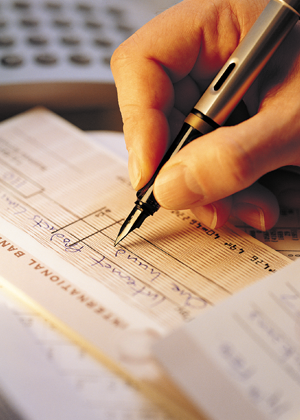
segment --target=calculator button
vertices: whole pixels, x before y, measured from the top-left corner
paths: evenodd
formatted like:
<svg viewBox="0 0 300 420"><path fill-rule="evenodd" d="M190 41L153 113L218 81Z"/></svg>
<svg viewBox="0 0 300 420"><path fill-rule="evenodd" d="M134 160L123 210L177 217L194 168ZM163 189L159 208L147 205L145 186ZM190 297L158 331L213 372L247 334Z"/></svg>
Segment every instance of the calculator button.
<svg viewBox="0 0 300 420"><path fill-rule="evenodd" d="M85 22L85 26L90 29L98 29L102 27L102 22L101 22L97 20L86 20Z"/></svg>
<svg viewBox="0 0 300 420"><path fill-rule="evenodd" d="M111 56L106 56L108 57L104 57L103 56L102 61L105 65L110 66Z"/></svg>
<svg viewBox="0 0 300 420"><path fill-rule="evenodd" d="M115 16L116 17L120 17L124 13L123 9L117 7L111 6L109 7L107 7L107 12L110 14Z"/></svg>
<svg viewBox="0 0 300 420"><path fill-rule="evenodd" d="M74 35L66 35L61 38L61 42L66 45L70 46L79 45L81 42L80 38Z"/></svg>
<svg viewBox="0 0 300 420"><path fill-rule="evenodd" d="M0 18L0 28L4 28L6 26L7 22L5 19Z"/></svg>
<svg viewBox="0 0 300 420"><path fill-rule="evenodd" d="M46 2L45 7L49 10L60 10L62 8L62 4L58 2L53 2L49 1L51 2Z"/></svg>
<svg viewBox="0 0 300 420"><path fill-rule="evenodd" d="M94 39L94 44L100 47L110 47L114 44L113 43L111 40L104 38L99 38L99 37Z"/></svg>
<svg viewBox="0 0 300 420"><path fill-rule="evenodd" d="M39 25L39 21L37 19L33 18L22 18L20 22L22 26L27 27L37 27Z"/></svg>
<svg viewBox="0 0 300 420"><path fill-rule="evenodd" d="M31 43L29 44L34 45L39 46L48 44L48 39L42 35L33 35L29 37L28 38L28 43Z"/></svg>
<svg viewBox="0 0 300 420"><path fill-rule="evenodd" d="M58 18L53 21L53 22L56 27L66 28L67 27L71 27L72 23L70 20L61 18Z"/></svg>
<svg viewBox="0 0 300 420"><path fill-rule="evenodd" d="M0 37L0 47L7 47L11 46L15 43L15 39L12 37L7 35L3 35L1 36Z"/></svg>
<svg viewBox="0 0 300 420"><path fill-rule="evenodd" d="M116 25L118 26L116 26L119 31L132 34L134 32L133 28L127 25L120 23L118 24Z"/></svg>
<svg viewBox="0 0 300 420"><path fill-rule="evenodd" d="M88 56L84 54L74 54L70 56L70 61L76 64L82 65L86 65L91 63L91 58Z"/></svg>
<svg viewBox="0 0 300 420"><path fill-rule="evenodd" d="M58 58L54 55L49 53L42 53L44 54L40 54L35 57L36 62L40 64L47 65L52 65L57 63L58 62Z"/></svg>
<svg viewBox="0 0 300 420"><path fill-rule="evenodd" d="M19 9L29 9L31 5L31 3L27 1L15 1L13 4L14 8Z"/></svg>
<svg viewBox="0 0 300 420"><path fill-rule="evenodd" d="M76 7L77 9L78 10L84 12L88 12L92 11L93 8L92 5L87 4L83 3L78 3Z"/></svg>
<svg viewBox="0 0 300 420"><path fill-rule="evenodd" d="M11 55L7 55L2 57L1 62L4 66L11 67L16 67L20 66L23 62L23 58L18 55L12 54Z"/></svg>

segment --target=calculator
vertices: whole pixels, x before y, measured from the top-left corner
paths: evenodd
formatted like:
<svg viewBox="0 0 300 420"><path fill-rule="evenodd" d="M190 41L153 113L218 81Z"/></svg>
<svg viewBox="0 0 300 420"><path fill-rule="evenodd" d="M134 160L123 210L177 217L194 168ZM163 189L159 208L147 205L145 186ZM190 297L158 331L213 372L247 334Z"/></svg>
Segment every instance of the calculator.
<svg viewBox="0 0 300 420"><path fill-rule="evenodd" d="M142 0L15 0L0 0L0 110L17 109L40 105L57 109L68 109L116 106L116 94L110 66L110 59L115 48L140 27L165 8L170 6L170 2L166 1L165 7L161 6L165 0L159 2Z"/></svg>

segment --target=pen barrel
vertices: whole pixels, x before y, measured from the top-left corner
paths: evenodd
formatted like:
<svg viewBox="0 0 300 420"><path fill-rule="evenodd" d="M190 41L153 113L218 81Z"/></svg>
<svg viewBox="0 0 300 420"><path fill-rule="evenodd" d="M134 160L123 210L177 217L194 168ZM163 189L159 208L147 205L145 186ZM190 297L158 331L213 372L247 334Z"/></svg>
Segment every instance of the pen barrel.
<svg viewBox="0 0 300 420"><path fill-rule="evenodd" d="M286 2L278 0L271 0L261 14L248 33L214 79L195 106L196 109L210 118L220 125L222 125L240 101L261 70L284 39L299 19L300 0L291 0Z"/></svg>
<svg viewBox="0 0 300 420"><path fill-rule="evenodd" d="M184 123L182 128L177 136L169 148L166 152L163 158L149 182L137 192L137 198L136 205L142 210L146 212L150 215L157 211L160 207L154 196L153 192L153 188L154 182L159 172L163 166L173 155L177 154L180 149L195 139L205 134L196 129L189 124L188 123Z"/></svg>

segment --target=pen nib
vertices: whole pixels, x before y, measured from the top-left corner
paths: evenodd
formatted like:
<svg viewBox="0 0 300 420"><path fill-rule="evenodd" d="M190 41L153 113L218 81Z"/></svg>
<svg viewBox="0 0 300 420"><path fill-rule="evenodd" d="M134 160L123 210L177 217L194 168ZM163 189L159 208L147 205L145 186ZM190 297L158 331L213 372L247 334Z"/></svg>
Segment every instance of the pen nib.
<svg viewBox="0 0 300 420"><path fill-rule="evenodd" d="M115 246L120 242L131 232L135 229L140 227L143 222L148 216L147 212L143 211L140 207L136 206L134 208L127 218L123 224L115 241L114 246Z"/></svg>

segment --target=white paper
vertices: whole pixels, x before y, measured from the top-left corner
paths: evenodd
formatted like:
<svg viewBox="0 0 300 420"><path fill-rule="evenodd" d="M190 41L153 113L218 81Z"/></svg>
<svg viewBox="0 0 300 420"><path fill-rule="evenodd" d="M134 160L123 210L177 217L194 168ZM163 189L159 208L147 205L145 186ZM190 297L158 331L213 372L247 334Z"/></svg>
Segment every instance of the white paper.
<svg viewBox="0 0 300 420"><path fill-rule="evenodd" d="M283 269L277 273L247 288L203 314L158 343L155 348L156 356L175 381L194 402L214 420L230 420L234 419L253 420L294 420L300 416L300 260Z"/></svg>
<svg viewBox="0 0 300 420"><path fill-rule="evenodd" d="M50 362L46 356L41 350L33 338L24 329L11 312L4 304L0 304L0 334L2 343L0 347L0 384L1 394L14 411L22 418L26 420L54 420L78 419L95 420L96 418L90 410L88 410L82 399L77 398L69 384L59 373Z"/></svg>
<svg viewBox="0 0 300 420"><path fill-rule="evenodd" d="M134 205L135 195L128 178L126 165L112 154L95 147L84 133L46 110L35 110L1 124L0 131L0 273L4 279L2 285L50 318L66 333L94 355L156 397L164 404L186 418L197 418L161 372L151 354L151 343L205 311L210 305L223 300L247 285L289 264L290 260L262 244L230 225L216 231L208 228L186 211L169 212L161 209L115 248L113 244L122 223Z"/></svg>

